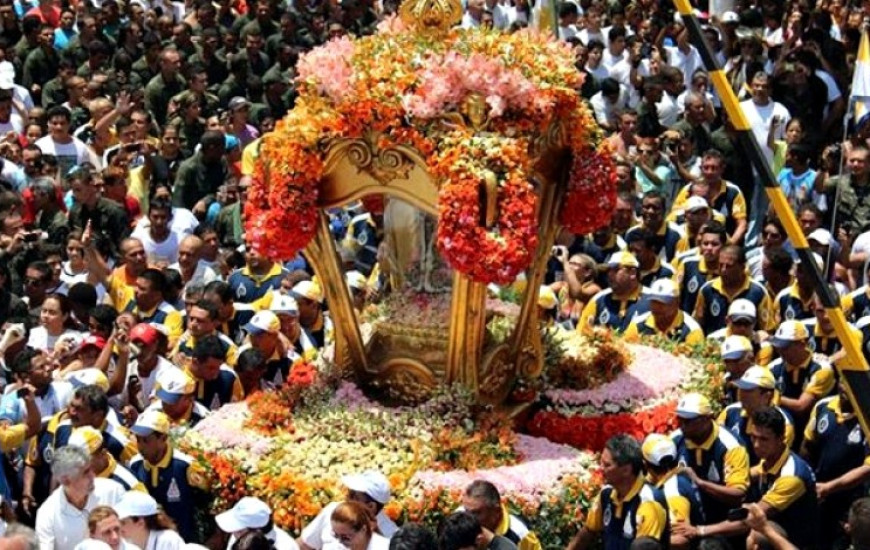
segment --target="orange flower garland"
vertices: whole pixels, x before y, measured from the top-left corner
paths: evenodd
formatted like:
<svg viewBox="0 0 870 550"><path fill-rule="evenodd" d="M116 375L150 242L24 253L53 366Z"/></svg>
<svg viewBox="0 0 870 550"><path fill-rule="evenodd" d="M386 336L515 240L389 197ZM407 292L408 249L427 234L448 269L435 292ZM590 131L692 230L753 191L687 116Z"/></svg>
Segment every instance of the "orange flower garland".
<svg viewBox="0 0 870 550"><path fill-rule="evenodd" d="M461 135L445 140L447 145L430 165L431 173L444 180L439 196L438 244L440 253L451 266L475 280L487 283L508 284L531 263L531 255L537 246L537 230L535 216L537 198L527 176L528 155L523 153L527 147L525 140L496 137L474 137ZM497 222L492 228L484 227L481 218L481 191L485 170L493 171L498 181Z"/></svg>
<svg viewBox="0 0 870 550"><path fill-rule="evenodd" d="M297 83L299 95L295 108L263 142L245 210L247 236L253 249L277 261L292 259L313 237L317 226L319 189L326 149L333 138L359 138L378 133L377 148L402 144L420 151L440 186L438 248L451 267L479 282L506 284L530 265L537 245L537 196L528 180L531 169L529 143L558 124L576 158L560 220L571 230L607 223L614 181L603 155L589 155L601 138L593 117L576 92L582 82L569 46L533 31L505 35L488 29L456 30L434 41L395 24L383 25L384 32L359 39L340 38L309 52L299 60ZM486 133L467 132L444 140L443 114L459 111L471 93L486 98ZM498 219L489 228L482 225L479 187L485 173L495 173L498 184ZM484 138L484 145L470 142Z"/></svg>

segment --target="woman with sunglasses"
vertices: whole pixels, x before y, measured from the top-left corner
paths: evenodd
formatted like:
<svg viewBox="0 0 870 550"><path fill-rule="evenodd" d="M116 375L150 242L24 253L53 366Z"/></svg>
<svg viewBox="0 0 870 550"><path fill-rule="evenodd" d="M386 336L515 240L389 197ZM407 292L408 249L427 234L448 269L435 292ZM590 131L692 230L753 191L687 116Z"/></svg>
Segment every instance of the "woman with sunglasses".
<svg viewBox="0 0 870 550"><path fill-rule="evenodd" d="M347 501L338 505L331 516L331 525L335 538L345 547L349 550L385 550L389 548L389 540L374 531L374 520L366 507L356 501Z"/></svg>

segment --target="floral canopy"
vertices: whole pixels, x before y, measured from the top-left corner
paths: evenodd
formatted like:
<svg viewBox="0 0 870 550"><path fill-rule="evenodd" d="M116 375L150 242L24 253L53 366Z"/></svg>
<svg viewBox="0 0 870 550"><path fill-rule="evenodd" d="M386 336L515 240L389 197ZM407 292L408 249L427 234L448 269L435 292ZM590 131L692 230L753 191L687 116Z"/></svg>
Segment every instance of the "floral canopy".
<svg viewBox="0 0 870 550"><path fill-rule="evenodd" d="M543 158L538 144L543 136L557 136L558 145L572 155L561 201L559 222L570 231L582 235L608 223L615 201L615 175L609 152L603 149L597 125L577 92L582 82L570 46L530 29L506 35L494 30L455 28L456 6L424 0L423 4L405 3L401 17L392 16L380 24L378 34L358 39L339 37L301 57L297 67L298 98L294 109L263 139L245 211L246 227L251 247L274 260L289 260L307 245L316 232L321 184L328 148L337 140L375 134L379 146L407 145L419 153L438 188L438 250L450 266L477 282L506 284L530 266L538 241L539 196L535 178Z"/></svg>

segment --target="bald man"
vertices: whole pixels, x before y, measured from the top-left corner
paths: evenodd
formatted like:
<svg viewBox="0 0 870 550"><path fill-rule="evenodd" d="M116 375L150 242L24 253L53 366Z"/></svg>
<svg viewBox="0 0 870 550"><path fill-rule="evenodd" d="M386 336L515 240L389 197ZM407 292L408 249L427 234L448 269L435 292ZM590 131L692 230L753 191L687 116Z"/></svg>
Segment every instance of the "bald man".
<svg viewBox="0 0 870 550"><path fill-rule="evenodd" d="M169 269L173 269L179 272L185 285L192 281L196 281L200 282L204 285L219 278L215 271L200 261L202 257L202 251L204 244L201 238L194 235L188 235L182 239L179 245L178 252L178 261L168 266Z"/></svg>

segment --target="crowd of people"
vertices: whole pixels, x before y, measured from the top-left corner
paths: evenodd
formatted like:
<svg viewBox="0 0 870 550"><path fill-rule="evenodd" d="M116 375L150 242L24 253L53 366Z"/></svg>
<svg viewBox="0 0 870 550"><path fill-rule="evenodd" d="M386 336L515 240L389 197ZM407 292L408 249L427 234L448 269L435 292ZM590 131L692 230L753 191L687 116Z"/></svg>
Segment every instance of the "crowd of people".
<svg viewBox="0 0 870 550"><path fill-rule="evenodd" d="M362 0L77 0L0 0L0 360L4 393L0 403L0 494L6 531L0 543L44 550L174 550L190 544L257 550L541 548L537 538L504 505L496 487L477 481L466 489L463 509L445 519L437 535L418 525L395 526L382 512L391 492L383 474L371 470L343 478L349 497L325 508L297 539L275 527L267 504L249 497L215 519L221 537L203 540L194 515L202 511L187 456L173 447L171 429L196 423L223 405L284 383L295 360L313 358L332 343L332 323L323 291L303 256L281 265L246 247L242 209L262 138L295 104L294 68L300 54L337 36L370 34L397 2ZM691 344L718 341L728 377L724 403L690 393L679 403L674 434L650 434L641 442L620 435L609 441L600 459L606 482L569 548L663 548L870 548L870 449L835 369L845 352L818 297L812 266L803 265L761 189L763 181L721 104L683 22L666 0L566 0L555 4L558 38L573 47L585 97L615 156L619 193L612 221L589 235L559 234L537 302L545 330L615 329L630 339L656 334ZM724 11L700 0L695 13L755 136L814 252L813 259L837 295L865 355L870 349L870 161L868 120L852 117L849 89L868 3L854 0L734 0ZM383 217L357 203L329 212L354 307L360 310L397 289L390 272ZM546 5L522 0L466 0L461 25L515 32L527 26L546 27Z"/></svg>

